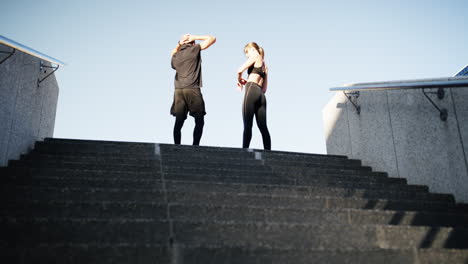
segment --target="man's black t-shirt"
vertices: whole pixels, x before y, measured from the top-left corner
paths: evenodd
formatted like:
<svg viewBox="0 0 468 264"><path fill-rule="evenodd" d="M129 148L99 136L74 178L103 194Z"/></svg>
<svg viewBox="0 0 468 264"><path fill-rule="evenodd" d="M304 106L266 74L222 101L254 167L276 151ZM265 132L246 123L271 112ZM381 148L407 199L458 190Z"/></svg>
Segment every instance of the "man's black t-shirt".
<svg viewBox="0 0 468 264"><path fill-rule="evenodd" d="M179 51L172 56L171 64L172 68L176 70L176 72L174 84L176 89L181 88L198 88L202 87L202 81L201 58L201 48L199 44L194 45L186 44L180 47Z"/></svg>

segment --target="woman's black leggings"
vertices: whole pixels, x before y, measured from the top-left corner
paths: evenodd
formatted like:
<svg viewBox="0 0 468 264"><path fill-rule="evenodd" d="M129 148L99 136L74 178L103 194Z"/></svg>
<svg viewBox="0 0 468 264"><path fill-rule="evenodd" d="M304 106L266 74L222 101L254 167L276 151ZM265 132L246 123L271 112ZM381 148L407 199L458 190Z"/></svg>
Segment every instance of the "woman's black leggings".
<svg viewBox="0 0 468 264"><path fill-rule="evenodd" d="M257 125L261 132L263 141L264 149L269 150L271 149L271 140L269 132L267 127L266 116L266 107L267 105L265 96L260 86L253 82L248 82L245 87L246 88L243 106L243 119L244 123L243 142L243 148L249 148L250 143L252 136L252 130L254 114L256 119Z"/></svg>

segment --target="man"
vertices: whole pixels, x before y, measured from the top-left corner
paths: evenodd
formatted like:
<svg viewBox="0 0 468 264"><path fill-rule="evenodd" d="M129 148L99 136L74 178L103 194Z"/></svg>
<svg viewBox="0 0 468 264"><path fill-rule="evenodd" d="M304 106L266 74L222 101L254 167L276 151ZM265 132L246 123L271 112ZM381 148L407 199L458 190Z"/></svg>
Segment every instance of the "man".
<svg viewBox="0 0 468 264"><path fill-rule="evenodd" d="M193 145L199 145L203 130L204 123L205 107L201 91L202 84L201 51L206 49L216 42L216 38L212 36L201 36L186 34L181 37L176 47L171 53L172 57L171 64L172 68L176 70L174 85L175 85L174 100L171 109L171 114L176 117L173 133L175 144L181 144L181 130L188 113L195 119L195 126L193 134ZM195 44L195 40L201 40L201 43Z"/></svg>

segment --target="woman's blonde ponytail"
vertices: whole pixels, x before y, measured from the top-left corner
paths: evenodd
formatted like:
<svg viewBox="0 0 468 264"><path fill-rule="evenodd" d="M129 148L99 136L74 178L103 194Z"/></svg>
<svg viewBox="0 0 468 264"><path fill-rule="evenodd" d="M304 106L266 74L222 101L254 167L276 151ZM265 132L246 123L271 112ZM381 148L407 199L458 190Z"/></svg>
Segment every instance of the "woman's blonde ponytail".
<svg viewBox="0 0 468 264"><path fill-rule="evenodd" d="M263 60L264 58L264 49L261 47L260 46L258 51L262 58Z"/></svg>

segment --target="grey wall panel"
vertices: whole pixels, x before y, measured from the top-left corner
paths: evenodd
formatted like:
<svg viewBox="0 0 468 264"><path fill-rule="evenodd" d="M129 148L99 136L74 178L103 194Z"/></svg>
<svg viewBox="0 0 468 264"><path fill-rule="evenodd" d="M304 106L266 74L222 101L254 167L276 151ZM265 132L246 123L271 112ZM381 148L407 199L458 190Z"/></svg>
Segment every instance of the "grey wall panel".
<svg viewBox="0 0 468 264"><path fill-rule="evenodd" d="M457 189L460 183L458 179L465 174L463 156L458 139L457 132L457 123L453 113L449 114L448 120L445 122L441 121L438 112L422 94L421 90L414 90L410 91L395 91L389 92L389 110L392 118L393 130L395 141L396 153L401 177L407 178L410 183L423 184L428 185L431 191L446 193L458 193ZM448 108L453 104L450 97L447 97L443 100L434 99L437 104L442 107ZM461 194L466 197L456 196L468 200L468 196Z"/></svg>
<svg viewBox="0 0 468 264"><path fill-rule="evenodd" d="M0 119L1 123L0 136L0 166L4 166L12 159L16 159L23 153L29 151L37 140L41 140L46 137L52 137L53 135L58 97L58 85L54 74L52 75L38 86L37 83L38 78L42 78L47 74L40 70L40 66L41 60L35 57L16 50L14 55L0 65ZM52 69L46 69L49 73Z"/></svg>
<svg viewBox="0 0 468 264"><path fill-rule="evenodd" d="M353 152L353 157L360 157L365 165L369 165L373 166L374 170L387 172L394 177L399 177L399 173L397 169L395 155L392 155L395 151L393 140L393 136L391 128L391 122L388 110L387 94L385 92L381 93L361 92L358 101L361 108L361 112L358 116L354 107L348 103L349 125L351 133L351 141Z"/></svg>
<svg viewBox="0 0 468 264"><path fill-rule="evenodd" d="M468 89L451 89L451 98L454 102L454 107L450 110L452 110L454 115L456 115L458 125L460 141L463 143L464 148L465 160L468 156L468 99ZM467 165L468 164L468 160L466 160Z"/></svg>
<svg viewBox="0 0 468 264"><path fill-rule="evenodd" d="M444 122L440 120L439 113L434 107L424 96L421 90L369 91L361 92L358 101L361 108L360 116L351 104L347 102L345 108L332 107L339 101L346 100L345 96L338 92L323 110L327 139L327 153L332 154L339 154L362 160L363 164L371 166L376 170L389 172L389 176L407 178L409 183L428 185L432 192L453 193L458 201L468 202L468 162L466 158L468 137L468 87L466 88L446 89L446 95L444 99L440 100L431 95L437 105L448 109L448 119ZM344 127L350 128L347 132ZM337 116L341 118L330 118Z"/></svg>

